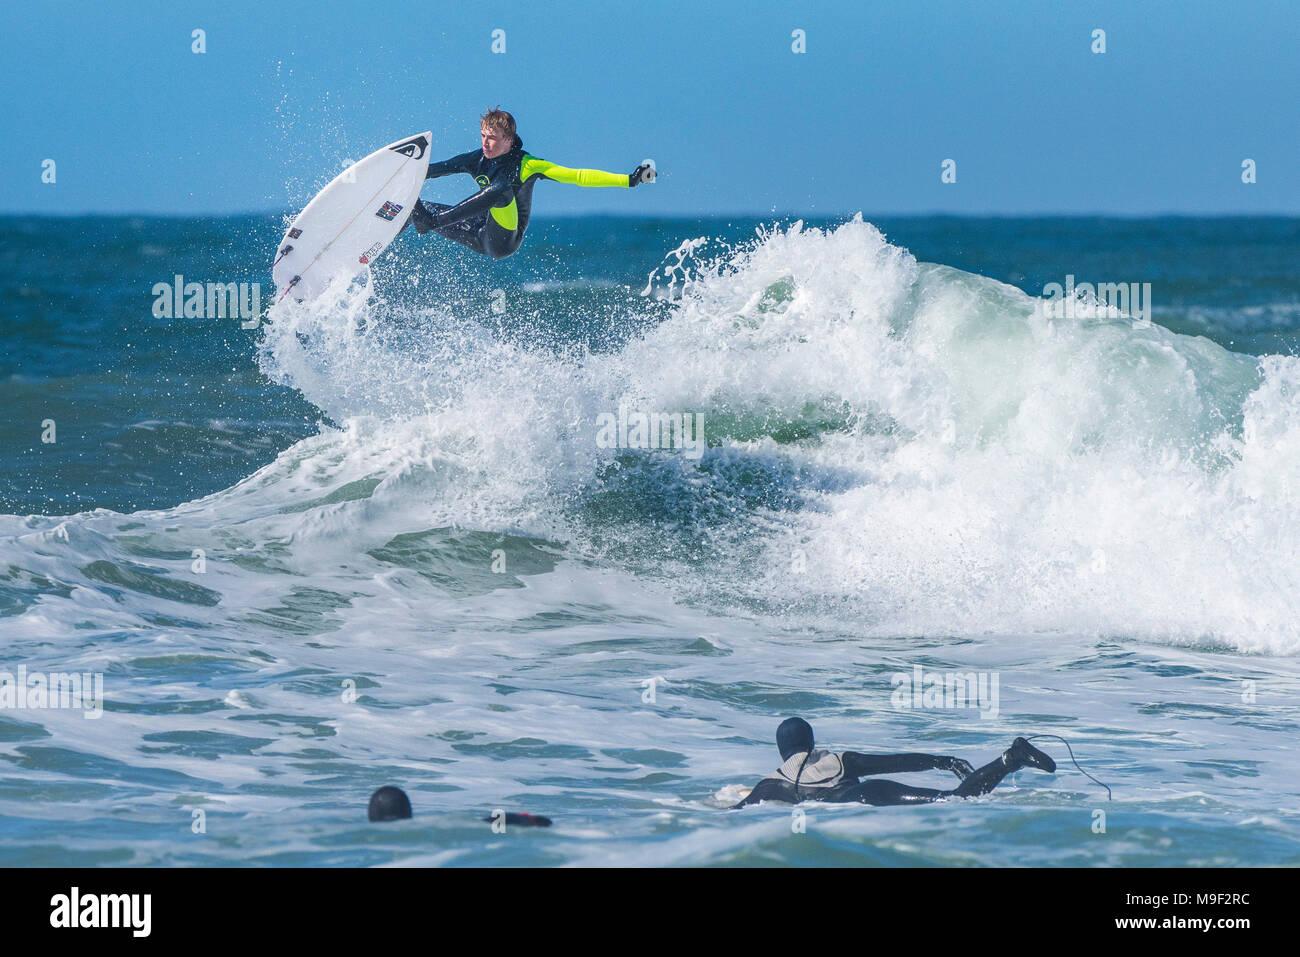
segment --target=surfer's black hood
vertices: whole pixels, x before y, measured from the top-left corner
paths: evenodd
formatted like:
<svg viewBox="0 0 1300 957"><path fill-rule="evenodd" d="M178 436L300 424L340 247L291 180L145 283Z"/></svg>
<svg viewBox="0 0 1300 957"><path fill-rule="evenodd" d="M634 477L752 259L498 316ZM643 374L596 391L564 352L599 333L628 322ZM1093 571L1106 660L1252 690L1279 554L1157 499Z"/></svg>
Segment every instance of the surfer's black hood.
<svg viewBox="0 0 1300 957"><path fill-rule="evenodd" d="M789 759L792 755L811 752L814 744L813 728L804 719L797 717L791 717L782 722L776 732L776 744L783 760Z"/></svg>

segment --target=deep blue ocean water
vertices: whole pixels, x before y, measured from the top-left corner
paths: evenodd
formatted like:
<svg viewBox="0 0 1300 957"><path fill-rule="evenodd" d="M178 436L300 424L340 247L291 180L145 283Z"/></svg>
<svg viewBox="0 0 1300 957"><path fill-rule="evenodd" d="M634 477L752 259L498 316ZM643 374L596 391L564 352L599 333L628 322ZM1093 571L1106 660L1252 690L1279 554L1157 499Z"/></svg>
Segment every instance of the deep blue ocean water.
<svg viewBox="0 0 1300 957"><path fill-rule="evenodd" d="M268 265L285 223L278 217L189 219L0 217L0 410L0 672L102 674L104 710L0 707L0 862L7 864L914 864L1247 865L1300 863L1300 666L1300 220L1286 218L727 220L538 220L519 256L491 263L438 239L403 235L352 294L311 307L274 305ZM1049 740L1058 774L1021 771L983 800L910 808L808 807L799 832L788 807L722 808L776 765L775 725L793 712L807 716L828 748L956 754L980 765L1020 734L1063 734L1084 767L1114 789L1112 802ZM704 452L601 447L598 420L621 409L703 416ZM154 286L184 281L261 284L261 319L156 317ZM966 707L897 708L895 684L916 669L998 677L997 716ZM1150 284L1150 317L1042 308L1045 286L1073 281ZM391 782L409 791L416 818L380 827L364 820L369 792ZM553 828L496 833L479 819L497 808L549 815ZM903 779L944 788L955 781L936 772Z"/></svg>

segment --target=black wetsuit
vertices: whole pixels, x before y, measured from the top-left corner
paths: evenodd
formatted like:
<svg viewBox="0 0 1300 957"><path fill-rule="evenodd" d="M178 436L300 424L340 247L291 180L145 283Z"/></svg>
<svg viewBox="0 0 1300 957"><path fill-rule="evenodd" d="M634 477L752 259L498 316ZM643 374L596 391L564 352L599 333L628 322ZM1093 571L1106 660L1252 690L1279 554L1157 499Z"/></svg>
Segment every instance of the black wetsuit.
<svg viewBox="0 0 1300 957"><path fill-rule="evenodd" d="M837 754L817 749L791 754L776 773L760 781L745 799L733 806L739 808L765 801L792 803L812 801L892 805L930 803L955 797L965 798L987 794L1008 774L1026 767L1054 770L1054 761L1018 737L1015 743L995 760L971 772L967 763L954 757L915 753L872 755L849 751ZM951 770L963 779L959 787L949 790L913 787L889 780L858 781L863 777L878 774L936 770Z"/></svg>
<svg viewBox="0 0 1300 957"><path fill-rule="evenodd" d="M583 186L632 186L631 177L597 170L565 168L526 153L517 136L512 148L501 156L489 159L478 149L429 166L426 178L435 178L462 172L472 176L481 188L478 192L455 206L417 201L410 220L420 233L432 231L495 259L504 258L519 248L529 221L533 188L541 178Z"/></svg>

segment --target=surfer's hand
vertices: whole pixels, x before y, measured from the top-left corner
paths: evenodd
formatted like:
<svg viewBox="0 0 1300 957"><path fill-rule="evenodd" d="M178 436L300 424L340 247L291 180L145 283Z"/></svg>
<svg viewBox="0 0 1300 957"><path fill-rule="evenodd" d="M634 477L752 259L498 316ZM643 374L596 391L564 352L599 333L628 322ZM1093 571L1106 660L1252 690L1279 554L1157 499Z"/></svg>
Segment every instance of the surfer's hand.
<svg viewBox="0 0 1300 957"><path fill-rule="evenodd" d="M424 235L440 223L437 222L437 214L424 205L418 198L413 207L407 224L403 226L403 230L409 225L413 225L419 235Z"/></svg>
<svg viewBox="0 0 1300 957"><path fill-rule="evenodd" d="M962 759L954 757L946 757L943 769L952 771L958 778L964 780L966 777L974 772L973 766L968 762Z"/></svg>
<svg viewBox="0 0 1300 957"><path fill-rule="evenodd" d="M652 168L649 164L641 163L629 176L629 187L634 187L645 180L643 178L646 172Z"/></svg>

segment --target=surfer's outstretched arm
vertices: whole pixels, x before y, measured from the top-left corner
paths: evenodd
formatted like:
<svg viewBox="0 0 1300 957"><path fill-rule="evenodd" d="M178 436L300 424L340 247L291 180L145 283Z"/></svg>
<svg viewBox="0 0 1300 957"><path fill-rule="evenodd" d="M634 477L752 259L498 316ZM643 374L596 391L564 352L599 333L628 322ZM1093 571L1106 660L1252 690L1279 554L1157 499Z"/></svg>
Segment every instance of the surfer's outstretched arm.
<svg viewBox="0 0 1300 957"><path fill-rule="evenodd" d="M876 755L847 751L841 754L846 776L856 778L887 773L900 773L933 770L949 770L962 780L974 770L970 764L960 758L920 753L907 753Z"/></svg>
<svg viewBox="0 0 1300 957"><path fill-rule="evenodd" d="M520 177L521 181L527 181L530 176L537 175L549 180L585 187L633 187L640 181L639 172L641 167L631 175L614 173L592 169L577 169L569 168L526 154L521 164Z"/></svg>

